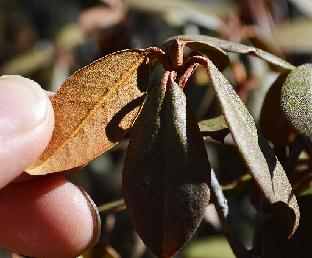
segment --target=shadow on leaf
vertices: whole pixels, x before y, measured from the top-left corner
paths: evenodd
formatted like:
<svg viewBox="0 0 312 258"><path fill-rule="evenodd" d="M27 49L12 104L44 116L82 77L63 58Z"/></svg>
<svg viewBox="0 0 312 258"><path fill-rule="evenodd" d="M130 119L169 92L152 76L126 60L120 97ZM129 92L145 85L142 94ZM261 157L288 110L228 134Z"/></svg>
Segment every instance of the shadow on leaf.
<svg viewBox="0 0 312 258"><path fill-rule="evenodd" d="M105 130L108 138L111 142L116 142L120 140L120 135L124 135L125 134L127 130L124 129L119 126L121 122L126 116L126 115L139 106L143 103L145 96L145 95L142 96L137 98L133 100L126 105L116 113L108 124Z"/></svg>

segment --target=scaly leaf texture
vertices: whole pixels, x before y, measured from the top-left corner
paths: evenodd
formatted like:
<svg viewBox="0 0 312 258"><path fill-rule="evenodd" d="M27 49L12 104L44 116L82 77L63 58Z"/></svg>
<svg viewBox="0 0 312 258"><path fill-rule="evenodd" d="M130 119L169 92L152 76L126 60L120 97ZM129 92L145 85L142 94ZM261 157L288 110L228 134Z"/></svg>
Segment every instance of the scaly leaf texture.
<svg viewBox="0 0 312 258"><path fill-rule="evenodd" d="M233 88L224 76L214 65L209 59L208 61L208 72L212 81L218 98L221 104L223 111L226 120L234 140L238 148L250 170L252 176L268 201L272 204L272 208L276 213L289 227L290 237L295 231L299 224L300 214L299 209L295 195L292 193L292 189L285 172L262 133L258 129L252 117L243 103Z"/></svg>
<svg viewBox="0 0 312 258"><path fill-rule="evenodd" d="M295 68L294 66L287 62L263 50L254 47L228 41L220 39L213 37L202 35L181 35L173 37L185 42L187 46L205 54L209 57L210 47L218 48L224 51L237 53L244 54L249 54L257 57L266 61L276 69L281 71L286 70L291 70ZM202 46L207 45L207 50ZM168 40L174 40L172 38Z"/></svg>
<svg viewBox="0 0 312 258"><path fill-rule="evenodd" d="M298 67L290 72L286 79L281 91L281 108L283 113L288 121L295 129L298 133L306 137L312 145L312 64L307 64Z"/></svg>
<svg viewBox="0 0 312 258"><path fill-rule="evenodd" d="M169 72L167 72L161 86L151 88L147 94L147 98L142 110L132 130L132 136L128 148L123 173L123 188L126 205L134 227L144 242L157 256L166 258L171 257L189 240L201 221L209 201L210 194L208 186L210 181L210 167L203 141L197 124L186 102L185 96L181 88L174 82Z"/></svg>
<svg viewBox="0 0 312 258"><path fill-rule="evenodd" d="M67 170L83 165L100 155L112 147L117 141L121 139L132 125L139 112L141 104L143 103L144 87L147 87L148 60L144 50L124 50L104 57L77 71L65 81L59 90L51 99L55 115L55 127L52 138L47 148L37 161L28 168L27 172L31 174L44 174Z"/></svg>

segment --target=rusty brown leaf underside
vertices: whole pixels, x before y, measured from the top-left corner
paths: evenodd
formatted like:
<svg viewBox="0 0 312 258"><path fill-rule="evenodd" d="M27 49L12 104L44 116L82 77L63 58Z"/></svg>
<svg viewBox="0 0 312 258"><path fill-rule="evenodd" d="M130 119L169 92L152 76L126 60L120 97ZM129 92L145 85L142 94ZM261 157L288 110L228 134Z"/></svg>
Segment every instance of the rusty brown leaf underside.
<svg viewBox="0 0 312 258"><path fill-rule="evenodd" d="M51 99L55 115L55 127L52 138L47 148L37 161L28 168L27 172L34 175L39 174L44 174L71 169L87 163L112 147L117 141L121 139L132 125L139 112L143 99L144 91L148 84L147 79L148 60L144 50L134 50L136 49L117 52L100 59L79 70L67 79L56 94Z"/></svg>

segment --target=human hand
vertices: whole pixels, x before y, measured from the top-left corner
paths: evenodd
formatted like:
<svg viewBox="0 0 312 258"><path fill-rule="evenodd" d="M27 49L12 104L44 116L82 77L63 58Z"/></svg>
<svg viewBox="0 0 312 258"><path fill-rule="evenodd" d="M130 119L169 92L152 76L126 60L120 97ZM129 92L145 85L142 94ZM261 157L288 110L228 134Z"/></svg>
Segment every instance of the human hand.
<svg viewBox="0 0 312 258"><path fill-rule="evenodd" d="M1 76L0 81L0 216L0 248L28 256L50 258L50 257L65 258L75 257L88 247L96 242L99 236L99 217L94 204L85 192L68 181L61 175L36 176L30 180L11 183L14 179L23 173L24 169L36 160L47 145L51 137L54 124L54 116L52 106L47 95L38 84L28 79L18 76Z"/></svg>

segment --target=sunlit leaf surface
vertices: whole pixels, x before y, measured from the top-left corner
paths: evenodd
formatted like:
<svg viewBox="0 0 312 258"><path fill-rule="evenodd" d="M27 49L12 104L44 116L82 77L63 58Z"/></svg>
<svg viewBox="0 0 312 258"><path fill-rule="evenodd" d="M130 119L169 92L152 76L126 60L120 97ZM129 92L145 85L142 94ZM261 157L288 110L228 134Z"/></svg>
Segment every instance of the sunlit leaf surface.
<svg viewBox="0 0 312 258"><path fill-rule="evenodd" d="M55 115L55 127L52 138L49 145L40 157L27 171L29 174L43 174L71 169L85 164L109 149L126 134L137 116L143 101L142 97L147 86L146 65L147 61L144 50L124 50L126 51L117 52L98 60L76 72L64 82L59 90L51 99Z"/></svg>
<svg viewBox="0 0 312 258"><path fill-rule="evenodd" d="M289 228L290 236L294 233L299 224L300 213L296 199L292 193L292 189L287 177L280 163L277 159L268 143L256 125L252 117L233 88L220 71L214 66L212 62L208 60L208 72L210 76L223 110L224 115L234 140L248 167L257 184L266 198L272 205L273 210L275 210L277 215L283 219Z"/></svg>
<svg viewBox="0 0 312 258"><path fill-rule="evenodd" d="M281 108L283 113L288 121L296 130L298 132L304 136L312 142L312 64L307 64L298 67L290 72L286 79L281 91Z"/></svg>

